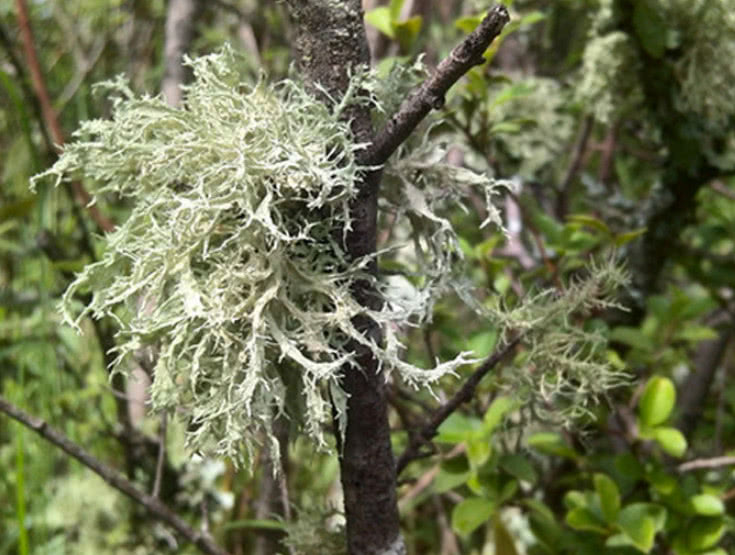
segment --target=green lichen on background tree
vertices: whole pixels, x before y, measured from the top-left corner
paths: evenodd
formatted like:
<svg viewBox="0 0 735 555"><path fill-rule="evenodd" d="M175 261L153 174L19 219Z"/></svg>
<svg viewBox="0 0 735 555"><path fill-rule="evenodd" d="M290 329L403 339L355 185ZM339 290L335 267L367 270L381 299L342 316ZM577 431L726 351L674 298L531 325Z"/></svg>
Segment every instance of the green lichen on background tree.
<svg viewBox="0 0 735 555"><path fill-rule="evenodd" d="M735 104L735 89L731 86L735 75L731 61L735 52L735 2L728 0L709 2L705 0L655 0L633 3L631 19L632 29L615 30L622 18L620 5L610 0L598 0L599 8L592 21L589 40L585 50L580 82L577 87L577 96L601 122L608 123L622 114L641 109L644 94L640 87L640 73L646 65L642 63L641 55L645 54L665 67L670 64L674 87L669 92L678 111L695 115L703 126L716 133L727 129ZM631 33L640 41L641 50L636 52Z"/></svg>

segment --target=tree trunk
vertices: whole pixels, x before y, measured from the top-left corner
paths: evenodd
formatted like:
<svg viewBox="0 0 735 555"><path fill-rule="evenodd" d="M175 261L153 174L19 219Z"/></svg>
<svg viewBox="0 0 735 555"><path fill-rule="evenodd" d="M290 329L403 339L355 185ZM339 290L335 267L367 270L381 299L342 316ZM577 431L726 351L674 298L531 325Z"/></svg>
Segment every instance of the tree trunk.
<svg viewBox="0 0 735 555"><path fill-rule="evenodd" d="M347 541L349 553L362 555L406 553L400 531L395 486L395 464L390 442L384 378L378 371L377 362L367 348L354 344L361 370L346 367L343 386L348 395L347 426L344 445L340 445L340 465L347 525ZM348 70L369 62L369 49L364 27L361 0L288 0L289 10L296 29L295 50L301 72L311 85L319 84L334 98L341 98L349 82ZM352 229L347 238L346 249L353 259L375 252L376 240L377 192L380 178L379 171L366 176L360 187L360 193L352 206ZM356 140L367 143L373 136L369 108L354 107L346 111L345 117L351 121ZM364 306L379 307L380 300L368 282L356 284L353 294ZM381 332L373 321L366 318L354 323L364 333L379 341Z"/></svg>

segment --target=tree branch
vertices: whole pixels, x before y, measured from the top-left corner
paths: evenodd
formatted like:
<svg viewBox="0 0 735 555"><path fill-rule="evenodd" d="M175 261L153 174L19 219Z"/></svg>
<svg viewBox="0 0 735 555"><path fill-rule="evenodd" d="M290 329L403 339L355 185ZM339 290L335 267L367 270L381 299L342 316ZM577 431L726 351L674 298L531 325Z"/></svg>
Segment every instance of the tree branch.
<svg viewBox="0 0 735 555"><path fill-rule="evenodd" d="M158 499L137 489L135 485L126 479L116 470L106 465L61 433L48 426L44 420L31 416L0 396L0 411L27 427L89 468L106 481L110 485L147 509L150 514L166 523L176 530L181 536L192 543L204 553L211 555L227 555L227 552L217 545L209 536L195 530L186 522L172 511Z"/></svg>
<svg viewBox="0 0 735 555"><path fill-rule="evenodd" d="M473 67L484 62L483 54L491 43L500 33L510 18L506 8L500 4L490 9L480 25L459 44L452 51L437 67L432 75L413 92L408 97L382 130L377 133L372 143L361 156L360 162L366 165L379 165L384 163L390 156L407 138L432 109L439 109L443 105L446 92L466 73Z"/></svg>
<svg viewBox="0 0 735 555"><path fill-rule="evenodd" d="M164 48L165 70L161 87L164 97L169 105L176 106L180 104L182 97L181 87L187 80L189 69L182 64L183 56L190 47L195 31L196 17L201 8L200 0L170 0L168 4L165 29L165 41Z"/></svg>
<svg viewBox="0 0 735 555"><path fill-rule="evenodd" d="M45 123L54 142L59 148L64 142L64 136L56 114L53 108L37 56L27 8L26 0L16 0L17 16L25 55L34 89L38 98ZM78 202L87 208L93 220L102 231L109 232L113 230L115 226L112 221L105 217L96 205L92 204L92 198L79 181L73 181L72 186Z"/></svg>
<svg viewBox="0 0 735 555"><path fill-rule="evenodd" d="M678 471L682 473L694 470L705 469L714 469L726 466L735 466L735 456L723 456L704 459L696 459L680 464L677 468Z"/></svg>
<svg viewBox="0 0 735 555"><path fill-rule="evenodd" d="M472 399L476 389L483 378L504 359L510 354L522 339L522 335L518 334L500 349L495 351L481 366L476 369L454 396L436 410L429 420L418 432L411 434L409 445L397 461L397 476L412 461L428 455L421 452L420 448L427 443L435 436L440 425L456 410L464 403Z"/></svg>

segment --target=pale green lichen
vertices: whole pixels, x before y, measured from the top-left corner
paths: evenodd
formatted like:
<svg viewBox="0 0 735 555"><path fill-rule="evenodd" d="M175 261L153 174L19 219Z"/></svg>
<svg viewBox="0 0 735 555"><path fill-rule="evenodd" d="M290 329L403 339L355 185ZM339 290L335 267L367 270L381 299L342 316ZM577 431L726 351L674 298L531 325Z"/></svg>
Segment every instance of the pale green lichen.
<svg viewBox="0 0 735 555"><path fill-rule="evenodd" d="M613 389L630 382L630 375L617 368L608 360L606 351L607 339L604 333L582 327L578 321L589 320L591 315L614 308L621 308L614 300L617 291L629 282L628 273L612 258L589 264L579 276L559 290L546 290L529 296L517 306L510 309L503 307L500 301L489 308L492 319L501 323L506 335L500 342L507 341L509 332L520 337L524 350L514 363L498 380L498 387L519 401L523 409L530 412L532 418L570 428L582 418L590 415L593 407Z"/></svg>
<svg viewBox="0 0 735 555"><path fill-rule="evenodd" d="M581 78L576 90L576 97L599 122L611 125L616 119L642 102L643 95L637 75L640 68L640 61L630 37L624 32L618 31L590 39L584 51Z"/></svg>
<svg viewBox="0 0 735 555"><path fill-rule="evenodd" d="M715 2L699 0L662 0L662 4L667 8L667 17L677 22L683 54L675 64L675 74L680 86L676 101L682 110L692 111L704 119L706 124L717 132L728 128L735 114L735 71L732 61L735 57L735 0L723 0Z"/></svg>
<svg viewBox="0 0 735 555"><path fill-rule="evenodd" d="M509 85L491 92L496 98L489 113L491 130L493 127L502 129L504 125L507 131L495 133L494 139L500 156L507 161L503 168L525 179L544 179L544 173L549 171L566 153L567 146L574 132L574 120L565 108L569 105L568 92L555 80L539 77L530 77L515 80Z"/></svg>
<svg viewBox="0 0 735 555"><path fill-rule="evenodd" d="M350 224L349 206L364 170L355 160L363 145L355 144L348 123L340 120L340 108L331 111L292 80L272 86L262 81L253 86L241 82L231 50L193 60L194 79L182 108L171 108L159 97L136 97L121 79L103 85L114 96L112 120L85 121L54 167L33 178L33 183L83 177L96 195L114 194L132 201L130 217L105 239L107 247L101 260L86 267L64 294L63 310L67 320L77 326L83 317L113 317L119 326L116 370L125 371L127 361L147 345L158 346L152 389L153 408L174 411L189 423L187 442L192 448L247 462L264 436L275 456L279 448L271 429L273 419L281 413L298 420L319 447L327 447L324 430L337 409L340 428L344 432L346 397L339 384L343 371L357 371L348 343L353 340L368 345L385 371L398 371L404 380L416 386L433 382L471 360L464 354L427 371L402 361L396 323L426 320L433 297L447 286L440 273L451 271L452 259L448 257L421 266L434 269L425 281L418 302L390 297L382 310L368 310L352 299L351 286L357 280L372 279L364 270L370 259L347 261L341 241ZM432 257L437 248L454 250L451 232L439 218L424 210L419 216L438 225L442 233L429 229L428 244L439 245L419 257ZM453 176L492 189L489 181L443 165L440 170L424 167L425 185ZM384 342L378 345L364 337L352 324L357 315L371 316L384 330ZM79 312L75 295L91 289L91 303Z"/></svg>

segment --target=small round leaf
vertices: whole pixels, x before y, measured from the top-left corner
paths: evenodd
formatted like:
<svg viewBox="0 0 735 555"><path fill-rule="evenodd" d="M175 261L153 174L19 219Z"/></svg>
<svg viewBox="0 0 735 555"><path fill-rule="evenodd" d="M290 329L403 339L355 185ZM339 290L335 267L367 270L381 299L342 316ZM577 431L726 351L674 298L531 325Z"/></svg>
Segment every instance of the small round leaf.
<svg viewBox="0 0 735 555"><path fill-rule="evenodd" d="M676 392L674 384L670 379L660 376L654 376L648 382L641 397L639 404L639 414L641 422L644 426L651 427L657 426L667 420L670 415L676 400Z"/></svg>
<svg viewBox="0 0 735 555"><path fill-rule="evenodd" d="M700 494L691 498L690 502L693 509L697 514L705 516L715 516L722 515L725 509L724 504L721 499L714 495L710 494Z"/></svg>

